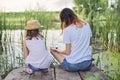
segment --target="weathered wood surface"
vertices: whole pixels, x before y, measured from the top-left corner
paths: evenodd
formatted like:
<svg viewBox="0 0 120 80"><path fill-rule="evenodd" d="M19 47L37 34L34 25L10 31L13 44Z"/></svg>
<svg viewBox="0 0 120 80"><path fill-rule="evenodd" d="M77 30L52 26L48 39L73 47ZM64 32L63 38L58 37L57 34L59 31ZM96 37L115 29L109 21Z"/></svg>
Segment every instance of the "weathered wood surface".
<svg viewBox="0 0 120 80"><path fill-rule="evenodd" d="M30 75L23 71L23 68L17 68L19 69L15 69L7 75L7 77L3 80L53 80L52 73L53 75L52 71L53 72L51 68L48 73L36 72L32 75Z"/></svg>
<svg viewBox="0 0 120 80"><path fill-rule="evenodd" d="M107 76L99 69L94 65L92 65L92 68L88 71L83 71L85 72L80 71L79 73L82 79L83 80L84 80L89 77L98 78L100 79L98 80L108 80Z"/></svg>
<svg viewBox="0 0 120 80"><path fill-rule="evenodd" d="M55 71L56 76L56 80L81 80L80 76L79 76L78 72L68 72L64 70L59 66L56 66Z"/></svg>
<svg viewBox="0 0 120 80"><path fill-rule="evenodd" d="M4 80L87 80L85 79L89 77L93 77L95 78L99 75L100 78L102 78L98 80L108 80L108 79L104 73L96 67L94 66L88 71L81 72L83 71L77 72L68 72L64 70L58 65L54 66L56 67L50 68L48 73L37 72L36 71L34 75L30 75L24 72L23 73L23 68L14 69L14 70L10 72Z"/></svg>

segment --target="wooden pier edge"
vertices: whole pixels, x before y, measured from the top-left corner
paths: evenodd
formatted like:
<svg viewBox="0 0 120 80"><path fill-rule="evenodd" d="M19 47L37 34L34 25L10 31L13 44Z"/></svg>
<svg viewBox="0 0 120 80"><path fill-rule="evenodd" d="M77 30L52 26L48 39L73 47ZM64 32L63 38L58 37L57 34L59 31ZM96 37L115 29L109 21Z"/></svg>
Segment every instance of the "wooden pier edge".
<svg viewBox="0 0 120 80"><path fill-rule="evenodd" d="M50 68L48 73L36 72L32 75L26 74L28 73L23 72L23 67L12 70L6 77L6 78L2 80L89 80L89 78L92 78L92 80L98 80L96 79L101 80L108 80L108 77L99 69L94 65L92 67L89 71L86 71L82 72L84 71L74 72L69 72L62 69L60 65L57 65L53 66Z"/></svg>

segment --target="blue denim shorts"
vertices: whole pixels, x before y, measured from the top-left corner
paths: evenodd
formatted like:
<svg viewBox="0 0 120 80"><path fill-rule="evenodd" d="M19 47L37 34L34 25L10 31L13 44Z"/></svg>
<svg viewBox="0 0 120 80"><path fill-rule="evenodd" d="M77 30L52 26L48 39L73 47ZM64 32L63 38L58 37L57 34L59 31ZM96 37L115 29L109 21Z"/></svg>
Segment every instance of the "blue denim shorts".
<svg viewBox="0 0 120 80"><path fill-rule="evenodd" d="M86 71L90 69L92 65L92 60L87 60L79 63L73 64L72 64L68 62L67 61L65 58L61 64L61 67L66 70L69 71L73 71L71 72L78 71Z"/></svg>
<svg viewBox="0 0 120 80"><path fill-rule="evenodd" d="M33 66L30 64L28 64L28 67L34 71L32 72L39 71L43 71L47 69L49 68L42 69L40 68L37 68Z"/></svg>

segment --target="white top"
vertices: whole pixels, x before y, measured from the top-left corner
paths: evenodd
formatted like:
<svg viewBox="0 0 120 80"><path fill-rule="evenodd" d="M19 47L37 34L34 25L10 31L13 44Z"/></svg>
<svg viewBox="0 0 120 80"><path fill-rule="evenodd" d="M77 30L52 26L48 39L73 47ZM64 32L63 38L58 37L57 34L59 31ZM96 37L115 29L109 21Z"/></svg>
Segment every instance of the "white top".
<svg viewBox="0 0 120 80"><path fill-rule="evenodd" d="M29 55L27 57L25 61L26 64L30 64L37 68L42 68L40 69L44 68L48 68L50 66L51 62L52 59L50 55L47 51L45 47L45 45L44 40L38 37L38 39L34 38L31 39L33 40L26 40L26 45L29 51Z"/></svg>
<svg viewBox="0 0 120 80"><path fill-rule="evenodd" d="M86 23L82 28L78 28L74 25L71 25L64 29L63 36L63 43L67 44L71 44L71 53L70 54L66 56L66 60L70 63L78 63L82 62L86 60L90 60L91 59L91 55L90 42L90 37L92 37L92 33L90 27L88 23Z"/></svg>

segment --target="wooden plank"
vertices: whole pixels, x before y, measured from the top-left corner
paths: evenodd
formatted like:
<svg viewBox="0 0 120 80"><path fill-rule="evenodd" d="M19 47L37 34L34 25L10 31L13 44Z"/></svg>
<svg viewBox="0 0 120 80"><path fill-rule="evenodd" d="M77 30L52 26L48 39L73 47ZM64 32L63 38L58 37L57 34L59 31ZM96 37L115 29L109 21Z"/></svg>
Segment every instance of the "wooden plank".
<svg viewBox="0 0 120 80"><path fill-rule="evenodd" d="M52 74L53 71L51 70L50 69L48 73L43 73L41 77L42 80L53 80L53 74L52 76L53 72Z"/></svg>
<svg viewBox="0 0 120 80"><path fill-rule="evenodd" d="M100 77L100 80L108 80L107 76L99 69L94 65L93 64L92 68L88 71L81 72L83 71L77 72L68 72L64 70L59 66L61 65L56 65L58 66L55 66L51 68L50 68L48 73L37 72L36 71L34 75L30 75L24 72L23 73L23 68L19 68L15 69L9 73L5 79L3 80L84 80L89 77L93 77L93 80L97 80L95 79L97 75Z"/></svg>
<svg viewBox="0 0 120 80"><path fill-rule="evenodd" d="M34 72L36 73L28 79L30 80L53 80L53 75L52 71L53 72L51 67L47 73L38 72Z"/></svg>
<svg viewBox="0 0 120 80"><path fill-rule="evenodd" d="M32 75L26 74L28 73L23 72L23 68L17 68L19 69L15 69L7 75L7 77L3 80L53 80L53 72L51 67L48 72L49 73L36 72Z"/></svg>
<svg viewBox="0 0 120 80"><path fill-rule="evenodd" d="M81 80L80 76L78 72L68 72L64 70L59 66L55 66L55 70L56 74L55 77L56 75L56 80Z"/></svg>
<svg viewBox="0 0 120 80"><path fill-rule="evenodd" d="M87 78L91 77L95 79L96 78L100 78L100 80L108 80L107 76L99 69L94 65L92 65L92 68L88 71L79 71L81 78L84 80Z"/></svg>
<svg viewBox="0 0 120 80"><path fill-rule="evenodd" d="M24 79L28 80L29 79L29 75L27 75L27 74L23 72L23 68L17 68L19 69L15 69L10 72L6 77L4 80L26 80ZM24 76L23 77L23 75L24 75Z"/></svg>
<svg viewBox="0 0 120 80"><path fill-rule="evenodd" d="M52 76L53 80L56 80L55 74L56 76L55 70L55 66L52 66L51 68L52 72Z"/></svg>

